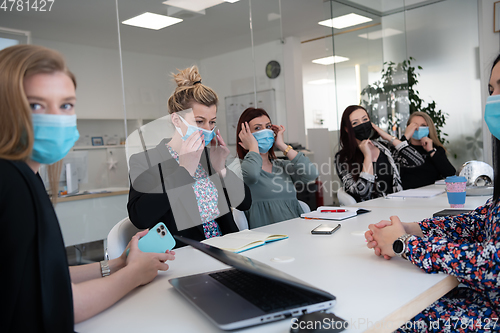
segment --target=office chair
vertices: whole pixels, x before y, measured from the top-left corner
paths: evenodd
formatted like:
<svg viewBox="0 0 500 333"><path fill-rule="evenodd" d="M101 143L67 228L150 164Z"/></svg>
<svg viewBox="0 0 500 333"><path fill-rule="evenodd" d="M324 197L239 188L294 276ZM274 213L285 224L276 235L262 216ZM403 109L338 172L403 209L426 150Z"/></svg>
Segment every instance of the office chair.
<svg viewBox="0 0 500 333"><path fill-rule="evenodd" d="M344 190L341 186L337 192L337 198L339 202L340 206L349 206L357 203L355 199Z"/></svg>
<svg viewBox="0 0 500 333"><path fill-rule="evenodd" d="M107 244L105 256L106 259L114 259L120 257L123 252L133 236L140 230L134 226L128 217L126 217L115 225L110 231L107 237Z"/></svg>
<svg viewBox="0 0 500 333"><path fill-rule="evenodd" d="M233 217L235 222L237 226L240 231L245 229L249 229L248 222L248 221L243 211L233 208L232 211Z"/></svg>
<svg viewBox="0 0 500 333"><path fill-rule="evenodd" d="M309 206L304 202L300 200L298 200L299 204L303 211L303 213L309 213L311 210Z"/></svg>

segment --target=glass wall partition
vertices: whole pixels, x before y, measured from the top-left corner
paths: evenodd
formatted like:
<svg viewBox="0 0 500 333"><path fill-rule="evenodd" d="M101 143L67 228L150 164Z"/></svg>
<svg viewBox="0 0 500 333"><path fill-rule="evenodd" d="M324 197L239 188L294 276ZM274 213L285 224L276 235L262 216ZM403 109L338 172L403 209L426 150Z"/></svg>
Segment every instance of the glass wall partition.
<svg viewBox="0 0 500 333"><path fill-rule="evenodd" d="M59 194L56 210L66 246L99 241L92 246L81 247L76 251L69 247L70 263L81 257L102 259L103 255L102 241L114 224L127 215L126 208L127 170L124 157L124 149L120 147L120 139L125 137L123 122L123 114L118 39L116 24L116 7L113 0L86 1L66 0L64 1L31 1L17 2L12 7L10 2L0 10L0 48L16 44L31 44L43 46L60 52L66 60L69 68L75 75L77 83L75 109L80 137L73 148L59 164L60 176L58 189L49 187L48 167L44 165L40 168L40 174L48 189ZM93 249L95 244L95 252L85 252Z"/></svg>
<svg viewBox="0 0 500 333"><path fill-rule="evenodd" d="M281 69L283 56L281 39L279 1L252 0L232 1L210 1L193 3L189 1L137 1L118 0L119 27L121 39L126 113L128 134L153 120L161 118L168 114L167 101L176 87L171 74L194 65L198 66L204 84L210 87L218 94L217 127L225 141L229 144L233 154L236 154L236 127L240 114L248 107L262 107L269 112L274 121L286 123L286 113L284 105L284 76ZM127 20L148 13L172 20L173 24L156 30L129 25Z"/></svg>

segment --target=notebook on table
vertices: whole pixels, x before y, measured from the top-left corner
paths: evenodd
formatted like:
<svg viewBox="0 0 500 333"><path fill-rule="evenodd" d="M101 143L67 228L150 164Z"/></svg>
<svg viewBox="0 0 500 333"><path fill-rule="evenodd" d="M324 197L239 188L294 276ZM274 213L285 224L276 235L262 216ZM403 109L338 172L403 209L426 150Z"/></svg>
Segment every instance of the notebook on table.
<svg viewBox="0 0 500 333"><path fill-rule="evenodd" d="M224 330L232 330L279 320L303 314L327 309L333 307L336 301L336 297L330 294L256 260L231 252L220 249L181 236L173 235L177 240L193 247L233 268L172 279L168 280L174 288L179 292L193 305L211 320L215 325Z"/></svg>
<svg viewBox="0 0 500 333"><path fill-rule="evenodd" d="M238 232L227 234L221 237L213 237L202 241L202 243L206 244L225 250L236 253L238 253L276 241L288 238L288 235L276 234L271 234L249 230L243 230Z"/></svg>
<svg viewBox="0 0 500 333"><path fill-rule="evenodd" d="M305 213L301 214L301 217L307 219L337 220L343 220L361 214L366 213L371 211L363 208L349 207L341 206L343 207L321 206L314 211L308 212L310 213Z"/></svg>

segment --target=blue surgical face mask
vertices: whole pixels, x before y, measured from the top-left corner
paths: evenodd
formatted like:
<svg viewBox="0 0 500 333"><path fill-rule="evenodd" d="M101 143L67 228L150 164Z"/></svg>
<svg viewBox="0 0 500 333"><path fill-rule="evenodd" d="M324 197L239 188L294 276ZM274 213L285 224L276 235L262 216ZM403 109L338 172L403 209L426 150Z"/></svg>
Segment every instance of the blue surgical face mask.
<svg viewBox="0 0 500 333"><path fill-rule="evenodd" d="M494 95L487 98L485 109L485 113L484 118L489 130L493 136L500 140L500 95Z"/></svg>
<svg viewBox="0 0 500 333"><path fill-rule="evenodd" d="M197 131L202 131L204 136L205 144L205 146L208 146L214 137L215 135L215 126L213 130L211 130L211 131L191 125L179 115L178 114L179 117L182 121L188 128L186 133L183 137L182 130L178 127L176 127L176 129L179 133L181 136L183 141L187 140L189 137L191 135Z"/></svg>
<svg viewBox="0 0 500 333"><path fill-rule="evenodd" d="M76 124L76 115L35 114L32 114L32 119L34 135L34 144L31 159L42 164L52 164L64 158L79 138L79 133Z"/></svg>
<svg viewBox="0 0 500 333"><path fill-rule="evenodd" d="M274 131L273 131L269 129L265 129L257 132L254 132L253 135L256 139L258 143L259 151L261 154L268 152L269 150L273 145L275 141L274 135Z"/></svg>
<svg viewBox="0 0 500 333"><path fill-rule="evenodd" d="M424 137L428 137L429 133L429 128L426 126L420 126L414 133L412 137L417 140L421 140Z"/></svg>

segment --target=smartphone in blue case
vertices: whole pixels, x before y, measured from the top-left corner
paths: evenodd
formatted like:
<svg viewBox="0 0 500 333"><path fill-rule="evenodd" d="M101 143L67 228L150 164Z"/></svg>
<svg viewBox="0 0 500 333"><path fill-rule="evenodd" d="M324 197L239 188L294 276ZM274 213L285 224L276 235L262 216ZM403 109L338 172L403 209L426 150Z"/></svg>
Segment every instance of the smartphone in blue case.
<svg viewBox="0 0 500 333"><path fill-rule="evenodd" d="M164 223L160 222L152 228L149 231L145 236L139 239L138 246L140 250L144 252L165 253L166 250L170 250L174 248L176 244L175 240Z"/></svg>

